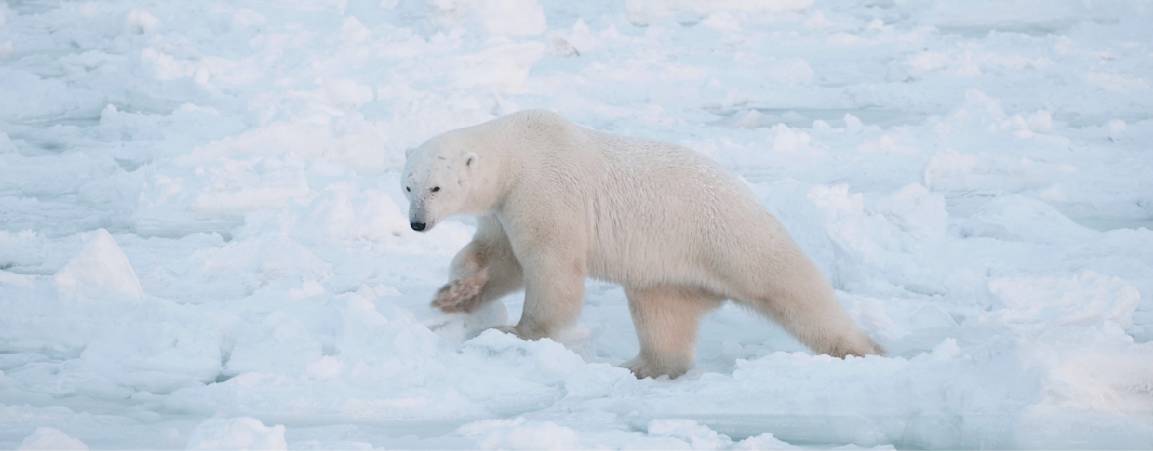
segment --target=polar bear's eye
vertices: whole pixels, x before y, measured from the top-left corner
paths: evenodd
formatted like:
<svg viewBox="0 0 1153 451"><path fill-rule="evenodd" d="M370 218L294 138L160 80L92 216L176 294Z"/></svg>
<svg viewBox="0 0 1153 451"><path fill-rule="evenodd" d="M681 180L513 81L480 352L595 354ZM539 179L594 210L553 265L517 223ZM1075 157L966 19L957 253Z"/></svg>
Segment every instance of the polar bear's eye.
<svg viewBox="0 0 1153 451"><path fill-rule="evenodd" d="M435 186L431 188L430 191L434 193L440 191L440 187L439 186Z"/></svg>
<svg viewBox="0 0 1153 451"><path fill-rule="evenodd" d="M407 192L411 192L411 187L407 186L405 188Z"/></svg>

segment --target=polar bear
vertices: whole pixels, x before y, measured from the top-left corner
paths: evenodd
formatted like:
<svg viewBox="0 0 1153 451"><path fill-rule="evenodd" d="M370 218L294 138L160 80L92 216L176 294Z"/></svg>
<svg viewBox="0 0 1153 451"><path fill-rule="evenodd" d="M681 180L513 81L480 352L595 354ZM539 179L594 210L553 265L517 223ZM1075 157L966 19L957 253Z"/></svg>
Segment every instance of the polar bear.
<svg viewBox="0 0 1153 451"><path fill-rule="evenodd" d="M525 293L523 314L516 326L503 328L527 340L549 337L576 320L581 310L586 277L622 285L640 342L640 354L625 365L638 377L679 376L692 367L698 322L705 313L732 299L772 318L813 351L836 356L878 354L882 350L860 330L838 304L831 286L778 222L743 183L706 158L681 146L620 136L578 126L551 112L532 110L507 115L479 125L445 132L408 151L401 184L410 205L411 229L426 232L449 215L475 215L479 223L473 239L452 259L450 281L438 291L431 305L445 312L467 312L523 288Z"/></svg>

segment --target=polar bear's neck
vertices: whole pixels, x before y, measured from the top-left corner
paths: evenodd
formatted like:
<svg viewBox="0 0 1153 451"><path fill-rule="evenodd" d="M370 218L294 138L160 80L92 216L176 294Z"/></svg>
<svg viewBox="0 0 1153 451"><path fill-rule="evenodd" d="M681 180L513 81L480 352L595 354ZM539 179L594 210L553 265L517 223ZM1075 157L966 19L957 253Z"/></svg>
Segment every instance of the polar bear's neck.
<svg viewBox="0 0 1153 451"><path fill-rule="evenodd" d="M485 132L472 136L470 140L474 144L470 147L479 158L466 205L470 206L469 214L482 215L490 214L500 209L523 167L523 162L518 161L509 149L510 141L504 133Z"/></svg>
<svg viewBox="0 0 1153 451"><path fill-rule="evenodd" d="M526 176L540 176L552 153L568 147L574 132L572 125L558 115L546 111L530 110L503 117L492 122L462 130L466 133L466 141L473 143L470 147L480 158L475 181L468 204L477 209L471 214L491 214L501 209L509 195Z"/></svg>

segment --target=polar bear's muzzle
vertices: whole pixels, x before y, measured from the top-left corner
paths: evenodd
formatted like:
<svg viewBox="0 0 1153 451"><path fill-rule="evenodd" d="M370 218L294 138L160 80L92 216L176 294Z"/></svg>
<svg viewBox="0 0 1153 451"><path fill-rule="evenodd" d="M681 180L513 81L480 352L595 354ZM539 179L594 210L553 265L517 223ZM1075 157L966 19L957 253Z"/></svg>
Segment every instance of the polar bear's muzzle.
<svg viewBox="0 0 1153 451"><path fill-rule="evenodd" d="M411 229L418 232L422 232L430 230L434 224L434 221L427 219L426 214L423 208L410 208L410 225Z"/></svg>

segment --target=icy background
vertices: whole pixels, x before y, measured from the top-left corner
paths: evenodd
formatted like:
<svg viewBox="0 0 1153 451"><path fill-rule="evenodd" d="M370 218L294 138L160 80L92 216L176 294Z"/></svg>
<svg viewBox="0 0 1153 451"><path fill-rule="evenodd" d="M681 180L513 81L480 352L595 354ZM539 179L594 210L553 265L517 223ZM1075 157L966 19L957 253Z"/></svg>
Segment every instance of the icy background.
<svg viewBox="0 0 1153 451"><path fill-rule="evenodd" d="M0 448L208 447L307 448L432 447L772 448L857 446L868 448L1148 448L1153 442L1153 24L1153 4L1142 1L1048 0L915 1L907 0L541 1L531 0L139 1L12 1L0 4ZM697 368L680 380L637 380L618 365L638 349L621 289L592 282L580 326L561 342L524 342L492 330L470 340L469 331L504 320L501 308L469 319L445 317L426 307L454 252L471 237L469 221L447 222L428 235L410 232L397 178L404 150L439 132L526 108L551 108L588 127L687 144L741 174L833 280L843 305L892 355L842 360L810 354L771 323L729 306L709 316L703 329ZM520 294L506 299L509 321L520 315Z"/></svg>

